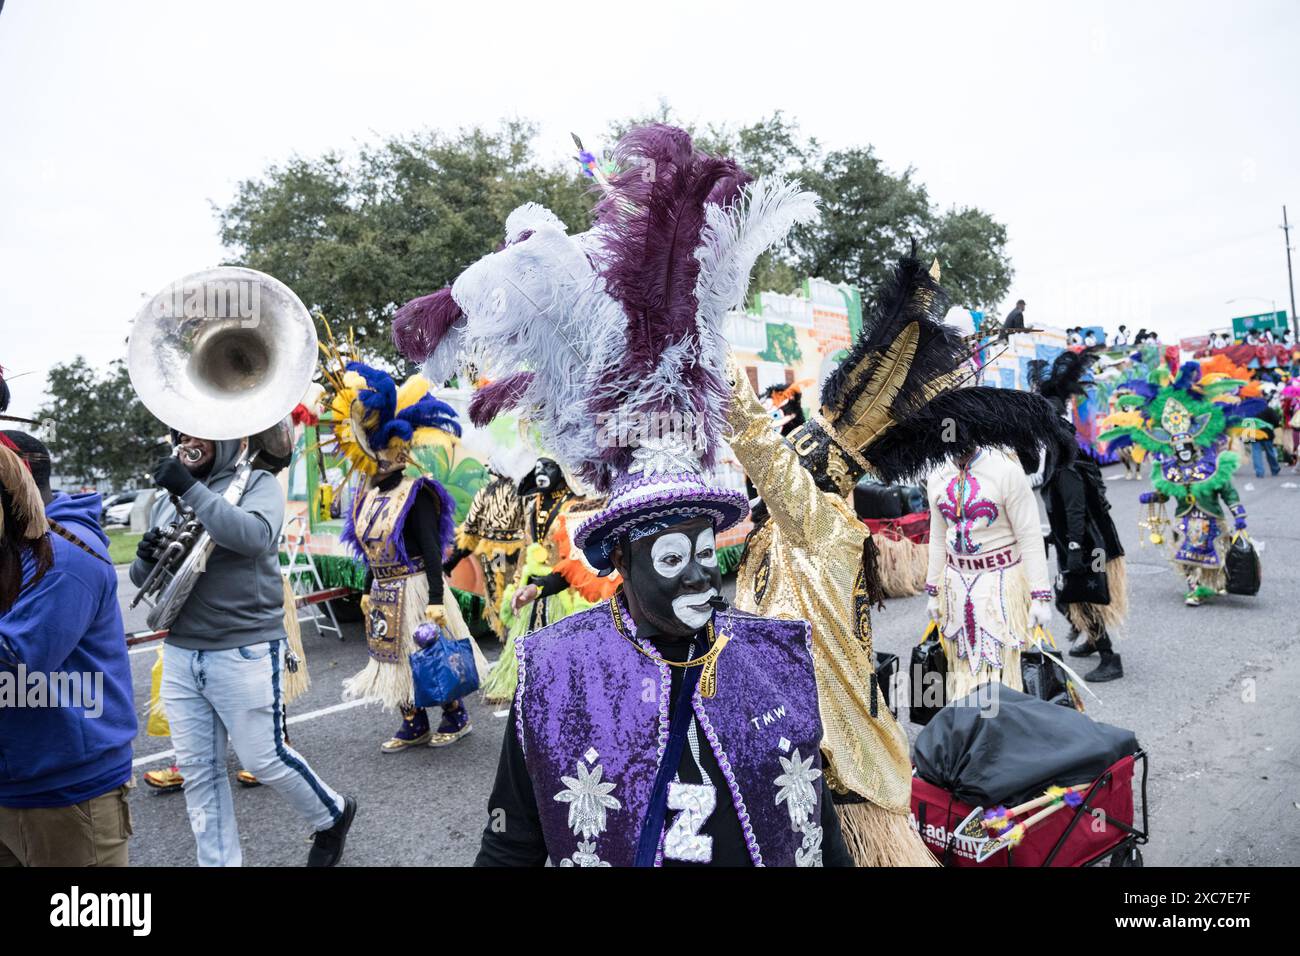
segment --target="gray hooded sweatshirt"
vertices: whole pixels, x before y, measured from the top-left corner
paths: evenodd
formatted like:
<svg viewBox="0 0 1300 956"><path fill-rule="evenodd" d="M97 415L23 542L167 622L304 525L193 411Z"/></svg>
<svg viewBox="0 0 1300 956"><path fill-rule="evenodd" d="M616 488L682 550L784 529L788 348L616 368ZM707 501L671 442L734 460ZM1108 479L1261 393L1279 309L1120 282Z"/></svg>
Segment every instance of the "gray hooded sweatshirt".
<svg viewBox="0 0 1300 956"><path fill-rule="evenodd" d="M262 470L254 470L239 502L233 506L221 497L234 477L240 441L216 441L213 465L208 477L196 483L182 497L216 544L202 574L171 628L166 643L193 650L225 650L284 638L284 602L277 546L285 512L285 495L275 475ZM169 495L156 502L151 519L155 528L169 523L176 516ZM137 558L130 567L131 580L139 587L153 566Z"/></svg>

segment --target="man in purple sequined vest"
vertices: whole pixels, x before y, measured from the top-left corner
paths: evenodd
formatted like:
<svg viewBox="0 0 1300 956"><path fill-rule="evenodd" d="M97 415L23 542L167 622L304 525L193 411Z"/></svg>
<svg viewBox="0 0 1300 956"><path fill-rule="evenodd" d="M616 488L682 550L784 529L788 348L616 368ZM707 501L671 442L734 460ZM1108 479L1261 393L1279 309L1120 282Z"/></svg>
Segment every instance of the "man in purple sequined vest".
<svg viewBox="0 0 1300 956"><path fill-rule="evenodd" d="M821 772L821 730L807 624L723 611L714 527L729 523L732 492L705 487L685 474L649 489L635 481L622 482L608 508L583 528L584 554L597 569L617 569L626 583L617 597L527 636L518 646L519 680L477 864L584 866L645 865L851 865ZM671 509L663 485L675 485Z"/></svg>

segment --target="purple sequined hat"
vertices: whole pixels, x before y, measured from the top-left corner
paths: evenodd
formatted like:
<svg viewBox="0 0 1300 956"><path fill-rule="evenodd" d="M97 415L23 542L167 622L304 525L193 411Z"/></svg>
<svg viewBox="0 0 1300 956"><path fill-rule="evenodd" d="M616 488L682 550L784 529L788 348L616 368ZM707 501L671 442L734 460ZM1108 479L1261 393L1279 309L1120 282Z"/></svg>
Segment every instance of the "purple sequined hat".
<svg viewBox="0 0 1300 956"><path fill-rule="evenodd" d="M716 533L726 530L743 520L749 513L748 498L741 492L709 484L695 471L682 471L670 473L630 473L616 479L606 508L581 524L574 535L574 541L582 550L589 564L601 575L612 570L610 555L623 534L653 534L679 523L703 517L712 519Z"/></svg>

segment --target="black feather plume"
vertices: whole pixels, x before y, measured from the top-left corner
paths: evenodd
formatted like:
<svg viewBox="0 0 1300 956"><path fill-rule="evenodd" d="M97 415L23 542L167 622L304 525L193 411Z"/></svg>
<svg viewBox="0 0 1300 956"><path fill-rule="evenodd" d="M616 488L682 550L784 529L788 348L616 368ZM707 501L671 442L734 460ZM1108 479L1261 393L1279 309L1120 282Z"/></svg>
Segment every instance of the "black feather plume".
<svg viewBox="0 0 1300 956"><path fill-rule="evenodd" d="M1027 366L1027 377L1029 390L1034 391L1038 391L1041 384L1048 376L1048 369L1049 363L1043 359L1033 359L1028 361Z"/></svg>
<svg viewBox="0 0 1300 956"><path fill-rule="evenodd" d="M1084 376L1098 356L1090 351L1075 352L1067 350L1058 355L1051 365L1051 370L1036 383L1035 390L1047 398L1059 400L1068 406L1071 399L1086 394L1086 388L1082 381Z"/></svg>
<svg viewBox="0 0 1300 956"><path fill-rule="evenodd" d="M1042 396L1018 390L987 387L967 387L943 393L889 429L863 453L884 483L896 483L921 480L947 458L963 455L981 447L1001 447L1014 450L1027 472L1037 471L1041 451L1047 454L1047 475L1073 460L1076 446L1072 431Z"/></svg>
<svg viewBox="0 0 1300 956"><path fill-rule="evenodd" d="M821 401L834 420L836 414L851 407L871 382L871 376L856 374L863 365L884 354L910 324L916 323L920 332L914 359L898 394L890 404L896 417L925 403L925 385L960 366L970 355L960 330L942 323L951 300L917 257L915 242L911 254L901 259L879 291L868 315L866 326L844 359L828 377L822 388Z"/></svg>

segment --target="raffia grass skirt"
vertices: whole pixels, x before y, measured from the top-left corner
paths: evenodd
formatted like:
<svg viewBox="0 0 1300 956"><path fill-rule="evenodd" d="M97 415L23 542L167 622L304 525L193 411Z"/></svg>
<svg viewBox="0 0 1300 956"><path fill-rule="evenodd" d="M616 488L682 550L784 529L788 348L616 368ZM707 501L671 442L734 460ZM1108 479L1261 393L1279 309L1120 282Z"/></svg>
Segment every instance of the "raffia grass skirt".
<svg viewBox="0 0 1300 956"><path fill-rule="evenodd" d="M504 705L513 702L517 685L518 665L515 648L517 639L530 633L528 627L531 617L530 610L526 608L515 616L506 629L504 646L496 662L492 666L481 686L482 698L486 705ZM554 613L559 602L554 606L548 606L548 612ZM553 601L554 595L541 600Z"/></svg>
<svg viewBox="0 0 1300 956"><path fill-rule="evenodd" d="M1109 604L1103 605L1084 603L1066 605L1066 616L1074 628L1092 638L1100 637L1104 633L1112 637L1119 636L1128 615L1127 573L1125 556L1120 556L1108 561L1106 565L1107 582L1111 599Z"/></svg>
<svg viewBox="0 0 1300 956"><path fill-rule="evenodd" d="M966 592L960 576L954 569L946 566L940 591L940 642L947 659L946 700L950 702L965 696L982 684L997 681L1017 691L1024 691L1020 661L1021 647L1030 643L1029 612L1031 600L1030 589L1021 563L999 571L982 573L970 592L977 624L1008 642L1000 644L1001 668L982 662L973 674L966 659L957 657L957 642L944 635L954 633L949 617L962 614Z"/></svg>
<svg viewBox="0 0 1300 956"><path fill-rule="evenodd" d="M911 824L909 814L891 812L869 802L835 804L845 844L856 866L861 867L934 867L940 865Z"/></svg>
<svg viewBox="0 0 1300 956"><path fill-rule="evenodd" d="M380 703L385 709L394 710L412 706L414 698L414 686L409 657L418 648L414 641L414 631L423 622L429 592L427 579L422 575L412 575L403 591L399 645L401 660L394 662L378 661L371 657L360 672L343 682L343 701L362 700ZM480 679L487 674L489 666L477 643L470 634L455 599L445 600L443 606L448 632L457 639L469 638ZM451 597L450 585L444 576L444 595Z"/></svg>
<svg viewBox="0 0 1300 956"><path fill-rule="evenodd" d="M306 654L303 645L295 598L291 585L286 576L283 580L284 596L284 623L287 639L286 662L289 654L296 656L299 662L295 670L289 670L286 663L284 690L284 704L291 703L310 688L311 682L308 671Z"/></svg>
<svg viewBox="0 0 1300 956"><path fill-rule="evenodd" d="M906 597L919 593L924 589L928 565L928 544L918 544L904 536L896 539L882 533L872 535L878 550L878 567L883 588L886 596L892 598Z"/></svg>

